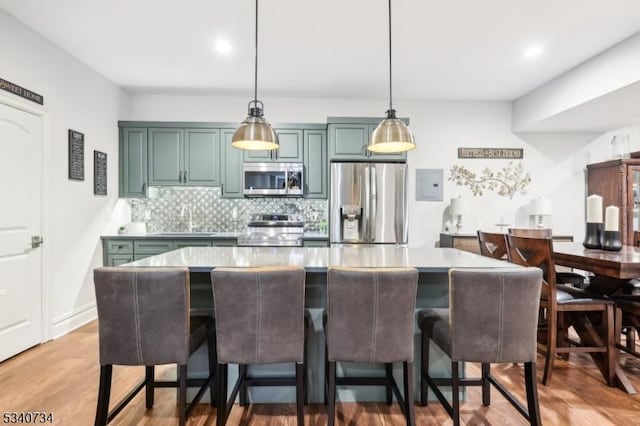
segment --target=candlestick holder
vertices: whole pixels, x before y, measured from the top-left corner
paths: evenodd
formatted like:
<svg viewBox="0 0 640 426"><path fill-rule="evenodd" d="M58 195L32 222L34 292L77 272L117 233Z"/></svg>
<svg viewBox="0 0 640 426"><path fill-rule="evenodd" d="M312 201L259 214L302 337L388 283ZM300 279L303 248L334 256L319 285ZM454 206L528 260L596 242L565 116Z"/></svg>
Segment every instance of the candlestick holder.
<svg viewBox="0 0 640 426"><path fill-rule="evenodd" d="M604 226L602 222L597 223L587 222L586 227L585 239L583 243L584 247L592 249L599 249L602 247L603 237L603 232Z"/></svg>
<svg viewBox="0 0 640 426"><path fill-rule="evenodd" d="M622 245L620 237L620 231L606 231L605 229L603 236L602 250L615 251L619 251L622 249Z"/></svg>

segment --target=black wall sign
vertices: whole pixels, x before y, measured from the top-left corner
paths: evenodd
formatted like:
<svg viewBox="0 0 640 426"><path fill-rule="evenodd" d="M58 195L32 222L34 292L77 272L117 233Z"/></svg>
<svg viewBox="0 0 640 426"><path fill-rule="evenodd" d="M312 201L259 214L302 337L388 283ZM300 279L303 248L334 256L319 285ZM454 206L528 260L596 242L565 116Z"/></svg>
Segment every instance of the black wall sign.
<svg viewBox="0 0 640 426"><path fill-rule="evenodd" d="M68 132L68 145L69 153L68 176L69 179L78 180L84 180L84 136L82 133L69 129Z"/></svg>
<svg viewBox="0 0 640 426"><path fill-rule="evenodd" d="M0 79L0 89L4 90L26 99L39 104L43 106L43 96L1 78Z"/></svg>
<svg viewBox="0 0 640 426"><path fill-rule="evenodd" d="M107 154L99 151L94 151L94 195L107 195Z"/></svg>

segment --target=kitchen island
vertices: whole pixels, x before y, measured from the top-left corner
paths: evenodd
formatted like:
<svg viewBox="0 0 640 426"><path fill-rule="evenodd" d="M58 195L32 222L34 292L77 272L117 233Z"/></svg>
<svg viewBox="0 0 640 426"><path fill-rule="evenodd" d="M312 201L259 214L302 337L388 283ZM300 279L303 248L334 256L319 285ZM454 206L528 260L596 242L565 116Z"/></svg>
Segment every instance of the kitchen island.
<svg viewBox="0 0 640 426"><path fill-rule="evenodd" d="M216 267L238 267L286 265L303 266L306 271L306 307L314 318L309 330L307 349L308 353L309 392L310 402L321 402L323 394L324 354L324 333L322 325L322 310L326 303L326 272L328 267L335 266L362 267L415 267L419 272L419 281L416 308L448 306L448 271L452 268L479 268L520 267L502 261L451 248L412 248L390 245L345 245L327 248L307 247L187 247L129 263L124 266L155 267L189 267L191 278L192 307L205 308L212 306L210 271ZM385 396L383 388L352 387L339 390L338 401L382 401ZM250 391L250 400L254 402L290 402L295 400L293 390L262 388L255 388ZM365 367L341 363L338 371L338 375L360 375L383 374L382 366ZM451 362L432 344L431 351L432 371L449 372ZM279 374L293 372L293 366L283 365L273 365L250 369L251 374ZM414 374L415 396L419 397L419 330L416 325ZM206 352L195 358L196 369L205 372ZM237 370L230 369L229 383L235 382ZM401 380L401 368L393 373Z"/></svg>

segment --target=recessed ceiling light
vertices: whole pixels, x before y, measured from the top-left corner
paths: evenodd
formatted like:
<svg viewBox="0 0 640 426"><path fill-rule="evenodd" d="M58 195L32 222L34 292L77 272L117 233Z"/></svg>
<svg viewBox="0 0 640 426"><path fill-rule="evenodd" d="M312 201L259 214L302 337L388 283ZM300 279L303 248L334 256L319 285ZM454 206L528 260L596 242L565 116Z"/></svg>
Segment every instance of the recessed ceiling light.
<svg viewBox="0 0 640 426"><path fill-rule="evenodd" d="M538 57L541 56L544 51L544 49L541 45L537 44L535 44L526 48L523 53L523 57L526 59L533 59Z"/></svg>
<svg viewBox="0 0 640 426"><path fill-rule="evenodd" d="M214 46L215 50L219 53L223 55L227 55L231 53L233 49L233 48L229 40L225 39L219 39L215 41Z"/></svg>

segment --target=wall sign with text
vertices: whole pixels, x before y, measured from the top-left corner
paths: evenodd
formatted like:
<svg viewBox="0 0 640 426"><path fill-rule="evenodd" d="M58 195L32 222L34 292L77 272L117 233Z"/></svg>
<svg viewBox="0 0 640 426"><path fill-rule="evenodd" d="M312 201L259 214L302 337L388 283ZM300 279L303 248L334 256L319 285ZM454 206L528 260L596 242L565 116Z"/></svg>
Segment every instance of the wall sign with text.
<svg viewBox="0 0 640 426"><path fill-rule="evenodd" d="M68 131L68 149L69 153L68 158L68 178L74 180L84 180L84 134L70 129Z"/></svg>
<svg viewBox="0 0 640 426"><path fill-rule="evenodd" d="M458 158L481 159L523 159L523 149L519 148L458 148Z"/></svg>
<svg viewBox="0 0 640 426"><path fill-rule="evenodd" d="M31 91L16 84L10 82L1 78L0 79L0 89L4 90L18 96L41 105L43 105L44 100L42 95Z"/></svg>
<svg viewBox="0 0 640 426"><path fill-rule="evenodd" d="M98 151L94 151L94 195L107 195L107 154L103 152Z"/></svg>

